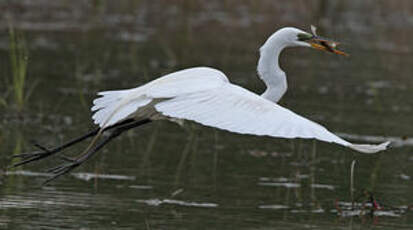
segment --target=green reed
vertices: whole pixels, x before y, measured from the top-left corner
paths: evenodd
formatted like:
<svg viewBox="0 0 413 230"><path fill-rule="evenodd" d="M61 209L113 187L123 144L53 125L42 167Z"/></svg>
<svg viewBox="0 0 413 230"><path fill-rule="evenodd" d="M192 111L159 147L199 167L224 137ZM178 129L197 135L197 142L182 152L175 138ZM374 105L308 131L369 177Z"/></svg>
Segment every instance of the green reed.
<svg viewBox="0 0 413 230"><path fill-rule="evenodd" d="M12 88L14 95L15 102L17 106L18 110L22 110L26 99L25 94L25 85L27 74L28 56L28 52L26 44L22 34L15 31L13 27L9 25L9 42L10 58L12 74Z"/></svg>

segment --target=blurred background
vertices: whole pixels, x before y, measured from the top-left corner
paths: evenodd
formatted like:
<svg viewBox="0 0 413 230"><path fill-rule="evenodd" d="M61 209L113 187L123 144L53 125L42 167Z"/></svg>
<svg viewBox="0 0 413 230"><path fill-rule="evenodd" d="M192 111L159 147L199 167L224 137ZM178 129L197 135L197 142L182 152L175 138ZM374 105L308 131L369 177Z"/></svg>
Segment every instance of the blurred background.
<svg viewBox="0 0 413 230"><path fill-rule="evenodd" d="M0 2L0 166L3 170L0 177L0 229L33 229L33 225L43 229L69 228L84 229L361 229L377 227L381 229L411 229L413 225L412 205L413 179L412 131L413 99L413 84L411 71L413 59L413 2L406 0L383 1L375 0L314 0L274 1L218 0L86 1L9 0ZM394 142L394 148L376 155L363 155L342 147L311 140L290 140L238 135L190 123L184 128L162 121L131 131L114 141L96 156L74 172L46 186L40 185L48 175L43 171L62 162L57 158L7 171L6 167L15 162L10 155L34 150L33 141L52 147L92 129L90 105L97 92L105 90L132 88L170 72L194 66L210 66L222 70L232 82L258 93L263 93L264 85L255 75L259 48L271 34L281 27L292 26L309 31L311 24L317 25L319 34L342 42L341 48L350 54L348 58L302 48L287 49L281 56L281 66L287 74L289 89L279 104L328 127L332 131L353 142L379 142L390 139ZM350 183L350 163L357 160L354 173L356 204L351 208ZM87 142L64 153L75 156L86 147ZM380 204L381 209L370 207L373 200Z"/></svg>

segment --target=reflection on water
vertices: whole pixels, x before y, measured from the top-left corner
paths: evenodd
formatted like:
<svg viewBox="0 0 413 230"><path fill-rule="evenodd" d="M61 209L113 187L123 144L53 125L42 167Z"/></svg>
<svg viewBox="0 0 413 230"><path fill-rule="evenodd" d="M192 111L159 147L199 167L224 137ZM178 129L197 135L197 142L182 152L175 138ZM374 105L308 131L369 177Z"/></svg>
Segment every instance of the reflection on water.
<svg viewBox="0 0 413 230"><path fill-rule="evenodd" d="M133 176L117 175L100 174L90 173L80 172L78 173L71 173L70 175L74 176L75 178L80 179L86 181L88 181L92 179L103 179L124 180L134 180L137 178ZM7 171L6 170L5 175L18 175L22 176L39 177L49 177L53 175L52 173L35 172L24 170L15 170L13 171Z"/></svg>
<svg viewBox="0 0 413 230"><path fill-rule="evenodd" d="M33 150L30 146L33 140L48 146L59 144L92 128L89 106L97 91L109 89L134 87L168 72L192 66L205 65L222 69L232 81L256 92L262 92L264 86L256 77L257 50L269 34L281 26L292 25L307 29L311 23L319 26L320 32L342 42L351 58L341 58L307 49L292 49L283 53L281 63L288 76L289 90L280 104L325 125L343 137L356 142L380 142L391 139L394 148L384 153L369 156L356 153L338 146L307 140L287 140L237 135L191 124L183 128L161 121L123 135L80 169L48 186L40 186L48 174L43 171L60 163L57 158L2 173L0 181L0 228L9 229L63 229L304 229L362 229L376 227L386 229L411 229L413 225L412 211L413 167L411 126L413 82L411 78L413 5L410 1L284 1L173 1L61 1L9 1L0 3L0 28L7 29L9 22L25 34L30 55L27 84L36 84L22 113L17 113L11 105L9 83L10 69L7 34L0 34L0 74L6 77L0 78L0 165L4 168L12 163L8 157L13 153ZM356 158L354 194L361 194L358 200L351 202L350 189L350 163ZM80 145L66 152L68 156L78 154L86 145Z"/></svg>
<svg viewBox="0 0 413 230"><path fill-rule="evenodd" d="M151 199L147 200L136 200L136 202L140 203L144 203L151 206L158 206L162 204L166 204L183 206L192 207L211 208L219 206L217 205L219 204L212 203L208 203L190 202L177 200L165 199L159 200L161 199Z"/></svg>
<svg viewBox="0 0 413 230"><path fill-rule="evenodd" d="M373 211L373 204L365 202L366 203L336 202L336 209L331 210L331 213L337 213L341 217L347 218L352 217L369 216L373 216L377 222L377 217L383 216L388 217L401 217L411 211L412 207L407 206L389 207L382 206L377 209Z"/></svg>
<svg viewBox="0 0 413 230"><path fill-rule="evenodd" d="M72 173L72 174L75 178L83 180L88 181L92 179L106 179L123 180L134 180L137 178L133 176L117 175L102 174L84 173Z"/></svg>
<svg viewBox="0 0 413 230"><path fill-rule="evenodd" d="M389 136L382 136L362 135L357 134L341 133L336 133L341 137L349 140L353 140L361 142L366 142L379 143L379 142L384 140L389 141L391 141L391 146L393 147L397 147L412 146L413 144L413 138L404 136L403 137Z"/></svg>

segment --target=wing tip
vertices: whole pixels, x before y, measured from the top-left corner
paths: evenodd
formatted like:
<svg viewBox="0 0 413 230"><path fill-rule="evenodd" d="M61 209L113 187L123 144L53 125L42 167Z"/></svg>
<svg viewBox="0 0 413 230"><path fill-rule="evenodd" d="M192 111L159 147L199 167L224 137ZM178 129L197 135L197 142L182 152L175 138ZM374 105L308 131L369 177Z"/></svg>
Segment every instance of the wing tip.
<svg viewBox="0 0 413 230"><path fill-rule="evenodd" d="M391 147L391 142L389 141L387 141L380 144L375 145L373 144L353 144L347 147L349 147L352 149L362 153L371 154L386 150L387 149Z"/></svg>

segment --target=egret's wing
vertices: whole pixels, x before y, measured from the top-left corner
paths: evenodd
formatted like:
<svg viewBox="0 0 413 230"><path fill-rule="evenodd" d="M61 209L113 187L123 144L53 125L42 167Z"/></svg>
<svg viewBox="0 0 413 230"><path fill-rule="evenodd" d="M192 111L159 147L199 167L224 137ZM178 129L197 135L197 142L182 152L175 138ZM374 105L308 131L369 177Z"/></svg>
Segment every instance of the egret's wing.
<svg viewBox="0 0 413 230"><path fill-rule="evenodd" d="M243 88L228 83L212 89L180 95L168 100L159 103L155 105L155 109L166 116L182 119L191 120L205 125L243 134L263 135L284 138L312 138L327 142L339 144L364 153L374 153L385 149L389 143L385 143L378 145L359 145L350 143L330 132L326 128L295 113L263 98Z"/></svg>
<svg viewBox="0 0 413 230"><path fill-rule="evenodd" d="M208 90L210 89L219 87L224 84L230 83L224 73L216 69L208 67L195 67L174 72L152 81L145 85L145 94L152 98L170 98L190 93Z"/></svg>
<svg viewBox="0 0 413 230"><path fill-rule="evenodd" d="M101 96L93 101L94 106L90 109L95 112L92 118L95 124L97 124L102 128L115 124L133 115L141 108L151 103L153 99L161 99L172 98L177 96L219 87L223 84L229 83L226 77L221 71L207 67L195 67L174 72L161 77L139 87L131 89L110 91L99 92L98 95Z"/></svg>

